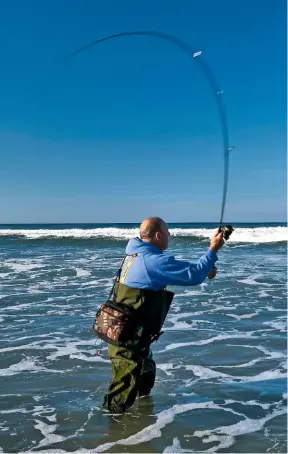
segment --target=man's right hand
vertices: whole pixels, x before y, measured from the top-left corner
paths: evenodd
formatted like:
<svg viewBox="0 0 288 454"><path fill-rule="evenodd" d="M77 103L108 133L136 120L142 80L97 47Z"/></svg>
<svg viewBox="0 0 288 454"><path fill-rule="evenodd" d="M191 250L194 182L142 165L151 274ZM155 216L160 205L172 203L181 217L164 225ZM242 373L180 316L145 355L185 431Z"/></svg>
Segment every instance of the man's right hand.
<svg viewBox="0 0 288 454"><path fill-rule="evenodd" d="M210 249L216 252L222 247L224 243L223 232L217 232L217 233L213 235L210 241Z"/></svg>

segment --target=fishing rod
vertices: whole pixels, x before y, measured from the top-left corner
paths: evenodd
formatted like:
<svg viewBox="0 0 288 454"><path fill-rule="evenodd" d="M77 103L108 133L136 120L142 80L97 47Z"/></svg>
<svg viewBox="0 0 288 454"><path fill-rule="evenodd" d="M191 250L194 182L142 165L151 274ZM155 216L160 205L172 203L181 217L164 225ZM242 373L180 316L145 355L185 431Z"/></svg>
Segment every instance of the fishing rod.
<svg viewBox="0 0 288 454"><path fill-rule="evenodd" d="M121 37L128 36L144 35L153 37L168 41L175 45L191 57L198 65L206 77L214 95L216 102L220 119L224 156L224 176L222 200L219 227L219 232L222 231L225 239L228 240L234 229L231 225L223 226L224 213L226 204L229 172L229 162L230 152L235 148L229 145L229 135L227 117L222 95L224 91L220 89L210 68L203 58L202 55L202 51L196 51L189 45L183 41L171 35L155 31L130 31L110 35L93 41L77 49L62 59L67 60L88 49L100 43Z"/></svg>

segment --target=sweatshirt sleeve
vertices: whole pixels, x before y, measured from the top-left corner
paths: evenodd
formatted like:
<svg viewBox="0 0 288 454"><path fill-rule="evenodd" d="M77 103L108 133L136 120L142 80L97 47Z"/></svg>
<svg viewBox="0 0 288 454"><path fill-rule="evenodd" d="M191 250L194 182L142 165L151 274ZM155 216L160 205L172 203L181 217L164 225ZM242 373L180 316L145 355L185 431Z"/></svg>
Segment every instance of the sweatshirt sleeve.
<svg viewBox="0 0 288 454"><path fill-rule="evenodd" d="M182 285L193 286L201 284L212 270L215 263L218 259L217 254L212 250L208 250L207 253L200 257L197 263L194 264L186 261L177 260L172 256L162 256L159 265L153 269L152 277L164 286L169 285Z"/></svg>

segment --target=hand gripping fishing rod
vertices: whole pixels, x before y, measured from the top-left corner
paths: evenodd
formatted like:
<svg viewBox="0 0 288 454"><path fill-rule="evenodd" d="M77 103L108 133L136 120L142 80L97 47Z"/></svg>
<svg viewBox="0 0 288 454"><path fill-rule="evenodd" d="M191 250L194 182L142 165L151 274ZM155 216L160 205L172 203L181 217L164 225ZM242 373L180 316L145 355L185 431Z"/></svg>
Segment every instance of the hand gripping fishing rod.
<svg viewBox="0 0 288 454"><path fill-rule="evenodd" d="M226 113L222 97L223 92L219 87L210 68L203 58L202 55L202 51L195 51L185 42L173 36L163 33L155 31L133 31L114 34L91 42L81 47L67 55L63 60L67 60L88 49L102 42L125 36L146 35L168 41L174 44L193 59L198 65L208 80L210 86L214 95L219 113L222 132L222 136L224 156L224 179L222 201L219 228L219 232L222 231L225 239L228 240L234 229L231 225L223 226L223 220L226 203L229 171L229 157L230 153L234 148L229 145L229 134Z"/></svg>

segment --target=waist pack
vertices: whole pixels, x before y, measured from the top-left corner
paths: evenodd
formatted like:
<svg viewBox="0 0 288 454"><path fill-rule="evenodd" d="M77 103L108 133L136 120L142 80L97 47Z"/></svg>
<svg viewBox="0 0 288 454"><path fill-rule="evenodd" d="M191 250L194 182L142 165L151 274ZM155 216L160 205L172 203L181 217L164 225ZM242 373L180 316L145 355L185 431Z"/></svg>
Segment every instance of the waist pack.
<svg viewBox="0 0 288 454"><path fill-rule="evenodd" d="M96 318L93 327L93 329L97 336L106 342L118 346L130 347L139 344L143 331L143 327L138 324L137 321L138 317L137 310L125 304L117 303L108 300L106 303L102 304L96 314Z"/></svg>

